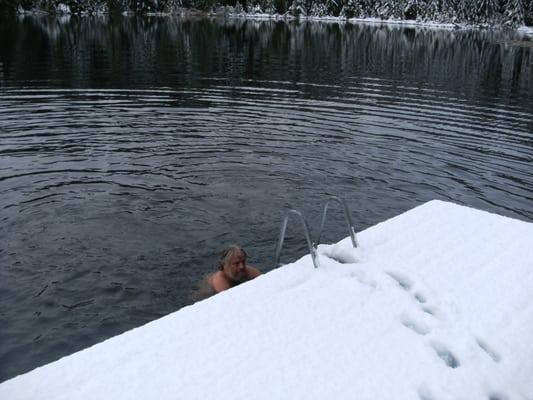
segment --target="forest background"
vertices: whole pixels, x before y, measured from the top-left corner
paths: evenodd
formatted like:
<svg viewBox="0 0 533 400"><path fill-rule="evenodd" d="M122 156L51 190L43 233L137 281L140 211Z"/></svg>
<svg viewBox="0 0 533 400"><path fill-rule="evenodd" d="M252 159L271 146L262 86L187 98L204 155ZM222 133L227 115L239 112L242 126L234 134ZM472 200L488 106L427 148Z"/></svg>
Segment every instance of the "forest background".
<svg viewBox="0 0 533 400"><path fill-rule="evenodd" d="M421 22L447 23L483 27L501 27L516 28L522 26L533 26L533 0L240 0L201 0L0 0L0 11L9 12L28 13L44 12L56 14L94 14L111 12L160 13L180 14L194 10L209 12L220 15L249 14L276 14L294 18L311 17L370 18L385 20L415 20Z"/></svg>

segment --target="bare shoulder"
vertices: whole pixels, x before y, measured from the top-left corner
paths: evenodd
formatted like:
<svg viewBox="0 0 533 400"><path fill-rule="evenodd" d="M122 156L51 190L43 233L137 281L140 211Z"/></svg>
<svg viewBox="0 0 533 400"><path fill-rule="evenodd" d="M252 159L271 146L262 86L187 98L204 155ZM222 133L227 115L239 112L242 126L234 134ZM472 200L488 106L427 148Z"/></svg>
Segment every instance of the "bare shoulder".
<svg viewBox="0 0 533 400"><path fill-rule="evenodd" d="M262 274L260 270L257 268L253 266L247 266L247 271L249 279L252 279Z"/></svg>
<svg viewBox="0 0 533 400"><path fill-rule="evenodd" d="M216 293L218 293L225 290L230 288L231 286L221 271L218 271L214 273L208 278L208 280L211 286Z"/></svg>
<svg viewBox="0 0 533 400"><path fill-rule="evenodd" d="M200 280L198 284L196 289L191 291L189 295L189 299L192 303L200 301L205 299L215 294L213 288L209 279L212 274L210 274Z"/></svg>

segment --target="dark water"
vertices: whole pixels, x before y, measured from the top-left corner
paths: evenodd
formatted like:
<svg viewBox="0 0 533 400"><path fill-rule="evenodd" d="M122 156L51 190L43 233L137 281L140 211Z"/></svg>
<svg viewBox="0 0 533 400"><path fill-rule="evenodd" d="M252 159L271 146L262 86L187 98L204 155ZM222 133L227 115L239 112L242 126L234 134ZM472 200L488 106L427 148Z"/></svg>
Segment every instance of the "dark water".
<svg viewBox="0 0 533 400"><path fill-rule="evenodd" d="M190 295L199 279L214 268L217 249L236 241L247 248L252 262L266 271L272 268L275 245L284 207L297 207L306 214L312 227L318 223L321 204L327 195L340 194L349 202L358 230L367 227L436 197L529 221L533 220L533 49L515 34L498 32L445 31L359 25L191 20L143 18L58 19L25 17L0 19L0 380L4 380L176 310L190 302ZM286 262L305 254L305 243L297 224L290 226L283 257ZM347 236L340 214L331 213L326 240L332 241Z"/></svg>

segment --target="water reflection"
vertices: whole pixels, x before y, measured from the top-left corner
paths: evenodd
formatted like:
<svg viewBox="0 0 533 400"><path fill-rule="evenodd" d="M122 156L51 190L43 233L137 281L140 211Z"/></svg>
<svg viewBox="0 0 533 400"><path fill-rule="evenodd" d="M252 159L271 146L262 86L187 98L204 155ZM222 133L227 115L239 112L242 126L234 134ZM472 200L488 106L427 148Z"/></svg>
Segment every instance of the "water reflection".
<svg viewBox="0 0 533 400"><path fill-rule="evenodd" d="M41 18L1 19L0 26L0 292L2 299L0 341L0 379L5 379L187 305L188 295L202 276L214 268L217 250L227 243L239 242L250 251L251 263L270 269L283 208L298 207L313 221L318 221L323 197L340 193L350 204L359 230L436 197L527 220L533 219L531 166L533 159L532 47L513 45L520 37L512 33L481 31L440 31L385 26L209 20L182 20L167 18L73 18ZM289 226L284 252L285 262L305 253L305 242L297 228ZM342 214L331 213L325 241L346 236Z"/></svg>
<svg viewBox="0 0 533 400"><path fill-rule="evenodd" d="M106 16L87 18L65 16L60 19L26 17L18 21L2 20L3 57L8 79L44 80L55 85L89 84L96 87L142 85L175 84L195 86L198 77L222 77L226 79L257 79L331 83L332 75L341 83L357 74L413 82L429 81L443 85L448 89L474 95L479 92L522 89L526 95L531 76L531 48L512 44L524 42L518 33L494 31L455 31L409 28L390 25L385 26L306 22L287 24L283 22L215 19L185 20L170 18L121 18ZM40 68L29 67L28 56L37 60Z"/></svg>

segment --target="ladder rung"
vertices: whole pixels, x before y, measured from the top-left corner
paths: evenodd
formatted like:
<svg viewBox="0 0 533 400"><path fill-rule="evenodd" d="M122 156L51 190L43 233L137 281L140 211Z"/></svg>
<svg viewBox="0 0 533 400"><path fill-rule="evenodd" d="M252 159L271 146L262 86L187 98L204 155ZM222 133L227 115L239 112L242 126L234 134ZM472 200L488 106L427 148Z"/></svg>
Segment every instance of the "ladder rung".
<svg viewBox="0 0 533 400"><path fill-rule="evenodd" d="M330 196L330 197L325 204L323 210L321 221L320 229L316 243L316 245L320 244L320 241L323 231L327 214L328 207L331 201L335 201L339 202L342 206L344 211L345 217L348 227L353 247L357 249L358 245L355 230L352 221L346 202L341 198L337 196Z"/></svg>
<svg viewBox="0 0 533 400"><path fill-rule="evenodd" d="M276 269L279 265L280 256L284 241L287 226L290 214L294 214L298 216L301 221L311 257L315 268L318 268L319 264L317 252L317 247L320 242L324 227L329 205L331 201L337 201L342 205L345 217L349 230L350 237L354 248L358 248L356 234L348 208L344 199L337 196L330 196L326 202L323 209L321 220L320 230L317 238L316 245L312 242L308 225L306 219L300 211L293 209L288 210L285 215L282 225L279 239L276 251L275 262L274 266Z"/></svg>
<svg viewBox="0 0 533 400"><path fill-rule="evenodd" d="M318 268L319 264L315 246L312 242L307 222L305 218L301 212L294 209L289 209L284 218L281 230L277 248L276 252L275 265L276 269L278 267L281 251L283 244L289 216L291 213L297 215L301 219L304 232L312 259L315 268Z"/></svg>

